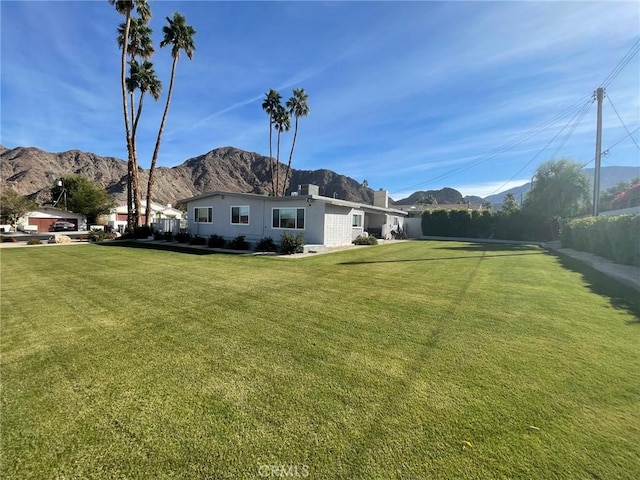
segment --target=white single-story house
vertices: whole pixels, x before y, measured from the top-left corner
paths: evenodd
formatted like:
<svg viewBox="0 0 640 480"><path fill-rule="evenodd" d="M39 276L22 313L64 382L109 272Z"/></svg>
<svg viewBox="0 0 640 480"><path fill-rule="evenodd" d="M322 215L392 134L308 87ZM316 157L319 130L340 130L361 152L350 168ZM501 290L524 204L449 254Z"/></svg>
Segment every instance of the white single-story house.
<svg viewBox="0 0 640 480"><path fill-rule="evenodd" d="M187 205L187 232L193 235L208 237L215 234L228 240L244 234L246 242L255 243L265 237L271 237L277 244L285 231L293 234L304 233L304 244L328 247L350 245L354 238L365 233L387 239L395 232L403 228L406 212L388 207L388 196L385 190L374 192L374 205L362 204L318 195L319 187L314 185L303 185L289 196L277 197L256 194L215 191L198 195L179 202Z"/></svg>
<svg viewBox="0 0 640 480"><path fill-rule="evenodd" d="M181 220L183 217L183 213L180 209L173 208L171 204L164 205L152 201L151 206L151 223L154 223L159 220L164 219L172 219ZM116 208L111 211L107 218L107 225L114 230L124 231L127 226L127 202L119 202ZM146 200L141 200L141 220L144 225L146 218Z"/></svg>
<svg viewBox="0 0 640 480"><path fill-rule="evenodd" d="M43 206L29 212L19 219L16 226L20 230L42 233L51 232L53 224L57 221L65 221L73 223L78 231L87 231L87 221L86 216L55 207Z"/></svg>

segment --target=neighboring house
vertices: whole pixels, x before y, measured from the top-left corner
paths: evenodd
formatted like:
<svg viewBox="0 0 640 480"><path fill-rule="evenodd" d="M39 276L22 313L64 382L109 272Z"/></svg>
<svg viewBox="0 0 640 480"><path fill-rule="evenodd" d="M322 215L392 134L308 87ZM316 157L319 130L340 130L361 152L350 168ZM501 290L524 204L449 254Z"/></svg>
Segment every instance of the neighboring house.
<svg viewBox="0 0 640 480"><path fill-rule="evenodd" d="M151 206L151 224L162 219L172 219L181 220L183 217L183 213L180 209L173 208L171 204L162 205L152 201ZM127 202L119 202L117 206L107 217L108 220L107 225L113 229L123 232L127 226ZM141 221L144 225L146 218L146 200L141 200L141 211L142 209Z"/></svg>
<svg viewBox="0 0 640 480"><path fill-rule="evenodd" d="M29 212L18 221L17 226L18 230L33 231L41 233L52 231L52 225L57 221L67 221L73 223L78 231L83 231L87 230L87 220L84 215L75 213L54 207L45 207L43 206Z"/></svg>
<svg viewBox="0 0 640 480"><path fill-rule="evenodd" d="M277 243L284 231L292 234L303 233L305 244L328 247L350 245L353 239L364 232L384 238L390 238L393 231L403 228L406 212L388 207L387 191L374 192L374 205L367 205L318 195L319 187L314 185L304 185L290 196L276 197L255 194L214 191L179 201L187 205L187 230L189 234L207 237L214 234L230 239L243 234L247 242L256 243L264 237L270 237Z"/></svg>

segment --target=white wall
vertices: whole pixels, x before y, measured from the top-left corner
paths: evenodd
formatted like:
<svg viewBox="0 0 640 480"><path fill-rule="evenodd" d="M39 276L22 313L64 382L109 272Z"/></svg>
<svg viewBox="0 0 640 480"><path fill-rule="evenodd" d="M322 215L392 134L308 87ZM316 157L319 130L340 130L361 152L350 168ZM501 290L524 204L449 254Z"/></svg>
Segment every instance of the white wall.
<svg viewBox="0 0 640 480"><path fill-rule="evenodd" d="M193 235L208 237L214 234L219 235L228 240L232 239L239 235L244 235L247 242L257 243L262 237L271 237L275 243L279 243L282 233L287 232L293 234L303 233L306 244L322 244L324 233L324 203L315 201L310 206L305 197L280 197L284 199L265 197L242 197L229 194L224 194L200 199L188 202L188 232ZM273 208L305 208L305 229L288 229L272 228L272 222ZM231 224L231 210L231 206L249 206L249 224ZM194 210L201 207L213 207L212 223L198 223L194 221Z"/></svg>

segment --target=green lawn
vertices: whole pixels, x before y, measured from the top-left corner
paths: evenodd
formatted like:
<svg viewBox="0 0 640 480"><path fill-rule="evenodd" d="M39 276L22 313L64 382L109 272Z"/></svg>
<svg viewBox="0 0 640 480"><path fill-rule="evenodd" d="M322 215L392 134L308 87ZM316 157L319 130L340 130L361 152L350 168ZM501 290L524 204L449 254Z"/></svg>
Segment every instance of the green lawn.
<svg viewBox="0 0 640 480"><path fill-rule="evenodd" d="M377 479L462 478L619 479L636 477L640 471L640 302L632 292L587 269L535 247L483 245L451 242L404 242L297 259L186 253L99 245L9 249L1 250L1 477L5 479L130 478L278 478Z"/></svg>

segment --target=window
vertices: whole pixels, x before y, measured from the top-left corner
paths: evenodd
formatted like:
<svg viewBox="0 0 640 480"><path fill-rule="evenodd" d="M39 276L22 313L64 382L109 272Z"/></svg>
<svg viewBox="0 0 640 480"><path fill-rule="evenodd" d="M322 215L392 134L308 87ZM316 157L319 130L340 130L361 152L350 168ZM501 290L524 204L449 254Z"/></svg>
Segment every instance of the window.
<svg viewBox="0 0 640 480"><path fill-rule="evenodd" d="M231 206L231 224L249 224L249 206Z"/></svg>
<svg viewBox="0 0 640 480"><path fill-rule="evenodd" d="M194 210L194 223L212 223L212 207L195 207Z"/></svg>
<svg viewBox="0 0 640 480"><path fill-rule="evenodd" d="M352 227L362 227L362 223L363 217L361 214L353 214L352 221Z"/></svg>
<svg viewBox="0 0 640 480"><path fill-rule="evenodd" d="M394 217L394 226L395 226L399 225L399 221L398 217Z"/></svg>
<svg viewBox="0 0 640 480"><path fill-rule="evenodd" d="M273 208L273 216L272 227L275 228L304 229L305 221L305 208Z"/></svg>

